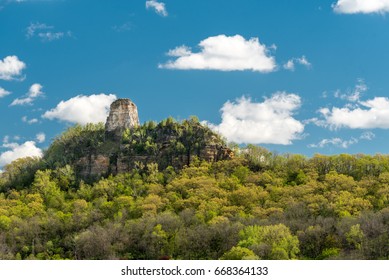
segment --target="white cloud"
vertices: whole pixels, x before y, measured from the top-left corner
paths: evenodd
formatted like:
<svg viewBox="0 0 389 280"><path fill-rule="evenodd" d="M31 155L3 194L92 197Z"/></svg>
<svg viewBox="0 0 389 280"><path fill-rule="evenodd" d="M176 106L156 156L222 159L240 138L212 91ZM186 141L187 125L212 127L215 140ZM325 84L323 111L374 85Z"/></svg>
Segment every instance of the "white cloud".
<svg viewBox="0 0 389 280"><path fill-rule="evenodd" d="M339 13L350 14L362 13L366 14L371 13L384 13L389 12L389 0L338 0L337 3L332 6L335 12Z"/></svg>
<svg viewBox="0 0 389 280"><path fill-rule="evenodd" d="M296 64L299 64L304 66L308 68L312 67L311 66L311 63L307 60L305 56L303 56L299 58L293 58L288 61L288 62L283 65L284 69L291 70L289 71L294 71L295 69Z"/></svg>
<svg viewBox="0 0 389 280"><path fill-rule="evenodd" d="M293 71L295 70L295 64L293 59L290 60L286 63L283 65L284 69L290 70Z"/></svg>
<svg viewBox="0 0 389 280"><path fill-rule="evenodd" d="M365 131L367 132L363 132L360 137L360 139L365 140L369 140L369 141L374 139L375 138L375 134L369 131Z"/></svg>
<svg viewBox="0 0 389 280"><path fill-rule="evenodd" d="M19 105L32 105L36 98L37 98L44 95L44 94L42 91L42 85L35 83L30 88L27 94L22 98L18 98L13 101L10 105L12 106Z"/></svg>
<svg viewBox="0 0 389 280"><path fill-rule="evenodd" d="M148 9L152 9L158 14L165 17L168 16L168 13L166 9L165 3L161 2L159 2L156 0L149 0L151 1L146 1L146 8Z"/></svg>
<svg viewBox="0 0 389 280"><path fill-rule="evenodd" d="M28 119L27 116L23 116L22 119L23 122L30 124L38 123L38 119L36 118Z"/></svg>
<svg viewBox="0 0 389 280"><path fill-rule="evenodd" d="M39 133L36 135L36 140L39 142L37 143L42 143L46 140L46 136L45 133L41 133L43 132Z"/></svg>
<svg viewBox="0 0 389 280"><path fill-rule="evenodd" d="M167 54L168 56L175 57L190 56L192 53L190 48L184 45L182 46L180 46L172 50L169 50Z"/></svg>
<svg viewBox="0 0 389 280"><path fill-rule="evenodd" d="M347 128L356 129L375 129L373 128L389 129L389 97L375 97L371 99L363 101L361 98L368 89L368 88L363 79L359 79L358 82L353 89L348 90L344 93L338 90L334 93L334 97L350 102L340 107L324 107L319 109L318 112L321 116L321 118L313 118L307 121L307 123L313 123L318 126L327 127L331 129Z"/></svg>
<svg viewBox="0 0 389 280"><path fill-rule="evenodd" d="M281 144L286 145L292 143L292 140L299 139L304 129L304 125L299 121L293 118L293 112L297 110L301 105L301 100L299 96L295 94L290 94L283 92L278 92L261 103L257 103L248 98L243 97L233 102L227 101L221 109L222 115L222 122L218 125L208 124L210 128L218 132L224 136L229 140L237 143L266 144Z"/></svg>
<svg viewBox="0 0 389 280"><path fill-rule="evenodd" d="M332 138L330 139L325 139L321 140L318 144L312 144L308 145L308 147L313 148L323 148L327 146L332 145L341 148L347 148L351 145L358 143L358 139L354 138L352 138L349 140L344 140L340 138Z"/></svg>
<svg viewBox="0 0 389 280"><path fill-rule="evenodd" d="M20 144L15 143L4 143L2 147L5 148L10 149L0 154L0 167L10 163L15 160L19 158L28 157L42 157L43 154L41 149L37 147L36 148L36 143L33 141L28 141L20 145Z"/></svg>
<svg viewBox="0 0 389 280"><path fill-rule="evenodd" d="M218 36L210 37L204 40L199 43L200 51L199 53L192 52L190 48L185 46L180 46L169 51L167 55L178 58L171 60L164 64L160 64L158 68L188 70L190 69L201 70L240 71L247 70L262 72L273 72L276 68L276 63L274 57L269 56L269 48L259 42L259 38L252 38L248 40L239 35L232 36L220 35Z"/></svg>
<svg viewBox="0 0 389 280"><path fill-rule="evenodd" d="M368 89L368 88L363 79L359 79L357 84L352 91L348 91L347 93L341 93L340 89L339 91L338 89L334 94L335 97L338 98L349 101L350 102L355 102L359 101L361 97Z"/></svg>
<svg viewBox="0 0 389 280"><path fill-rule="evenodd" d="M105 122L109 112L109 108L111 104L117 97L112 94L107 95L102 93L97 95L95 94L88 96L79 95L70 99L65 101L61 101L55 108L45 112L42 117L50 120L57 119L61 121L69 122L74 123L78 123L83 125L88 123L92 123Z"/></svg>
<svg viewBox="0 0 389 280"><path fill-rule="evenodd" d="M331 145L336 147L341 148L347 149L350 145L356 144L361 140L371 141L375 138L375 134L371 132L367 131L368 132L363 132L359 137L359 138L352 137L348 140L344 140L340 138L322 139L319 143L315 144L309 144L308 147L311 148L324 148Z"/></svg>
<svg viewBox="0 0 389 280"><path fill-rule="evenodd" d="M344 127L354 129L372 129L374 128L389 129L389 98L385 97L377 97L366 101L358 101L355 108L349 108L347 105L342 108L335 107L331 108L323 108L318 111L324 119L317 123L323 126L328 126L332 129L335 129Z"/></svg>
<svg viewBox="0 0 389 280"><path fill-rule="evenodd" d="M62 38L66 36L71 38L72 34L70 31L64 32L58 32L54 31L54 26L50 26L43 23L32 23L27 27L26 32L26 37L29 39L35 37L36 37L40 38L42 42L48 42L61 39Z"/></svg>
<svg viewBox="0 0 389 280"><path fill-rule="evenodd" d="M12 93L8 91L1 87L0 88L0 98L2 98L10 94Z"/></svg>
<svg viewBox="0 0 389 280"><path fill-rule="evenodd" d="M305 56L300 57L302 58L297 58L296 60L299 64L309 67L311 66L311 63L307 60Z"/></svg>
<svg viewBox="0 0 389 280"><path fill-rule="evenodd" d="M53 27L54 26L49 26L43 23L39 23L40 22L36 23L30 23L30 24L26 29L26 36L27 38L31 38L35 36L37 30L43 30L52 29Z"/></svg>
<svg viewBox="0 0 389 280"><path fill-rule="evenodd" d="M16 56L8 56L1 60L0 61L0 79L5 80L21 80L25 77L20 76L22 75L22 71L26 68L26 64L24 62L20 61L18 57Z"/></svg>
<svg viewBox="0 0 389 280"><path fill-rule="evenodd" d="M52 41L60 39L64 37L64 33L62 32L42 32L38 34L38 37L41 38L42 41Z"/></svg>

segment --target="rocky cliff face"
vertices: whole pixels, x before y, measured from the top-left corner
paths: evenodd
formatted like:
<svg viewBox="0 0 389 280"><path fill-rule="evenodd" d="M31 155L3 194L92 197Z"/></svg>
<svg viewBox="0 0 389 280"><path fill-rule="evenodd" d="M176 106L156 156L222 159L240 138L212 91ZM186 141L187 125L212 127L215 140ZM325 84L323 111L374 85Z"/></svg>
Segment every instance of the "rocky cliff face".
<svg viewBox="0 0 389 280"><path fill-rule="evenodd" d="M209 128L204 126L195 118L178 122L169 118L158 124L151 122L140 125L136 105L128 99L120 99L111 104L111 110L104 128L100 125L73 128L54 141L45 156L46 160L57 166L68 164L73 166L77 175L81 179L91 182L103 176L127 172L131 172L134 168L145 167L151 163L157 163L160 171L170 166L178 170L198 159L210 162L231 159L233 155L232 151L227 147L221 137L213 132Z"/></svg>
<svg viewBox="0 0 389 280"><path fill-rule="evenodd" d="M117 140L121 139L123 133L125 129L129 129L140 125L139 120L138 114L137 107L130 99L118 99L111 104L110 108L110 112L105 125L106 135L108 139Z"/></svg>

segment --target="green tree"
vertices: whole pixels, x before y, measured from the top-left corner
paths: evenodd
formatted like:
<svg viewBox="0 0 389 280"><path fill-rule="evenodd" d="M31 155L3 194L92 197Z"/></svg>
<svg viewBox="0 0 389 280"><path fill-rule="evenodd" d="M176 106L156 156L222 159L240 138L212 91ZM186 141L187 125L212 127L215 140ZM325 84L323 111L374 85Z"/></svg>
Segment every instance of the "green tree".
<svg viewBox="0 0 389 280"><path fill-rule="evenodd" d="M239 247L232 247L230 251L227 252L219 259L224 260L258 260L259 258L253 251L247 248L241 247L237 246Z"/></svg>
<svg viewBox="0 0 389 280"><path fill-rule="evenodd" d="M32 185L33 190L41 194L44 200L44 204L49 208L61 208L64 201L64 197L56 183L56 182L51 179L52 170L48 170L42 171L40 170L36 172L33 184Z"/></svg>
<svg viewBox="0 0 389 280"><path fill-rule="evenodd" d="M299 251L299 242L297 237L292 235L288 227L282 224L277 225L263 226L249 226L243 229L240 233L240 241L238 246L250 249L258 256L262 259L295 259Z"/></svg>
<svg viewBox="0 0 389 280"><path fill-rule="evenodd" d="M25 158L20 158L5 166L4 168L4 172L0 174L0 191L7 191L11 189L21 190L29 187L29 186L33 181L35 172L41 168L42 168L43 164L40 158L34 157L27 157Z"/></svg>
<svg viewBox="0 0 389 280"><path fill-rule="evenodd" d="M364 234L362 230L361 229L360 224L356 224L356 225L351 226L350 231L345 235L348 243L351 248L354 249L360 250L362 247L362 243L364 238Z"/></svg>

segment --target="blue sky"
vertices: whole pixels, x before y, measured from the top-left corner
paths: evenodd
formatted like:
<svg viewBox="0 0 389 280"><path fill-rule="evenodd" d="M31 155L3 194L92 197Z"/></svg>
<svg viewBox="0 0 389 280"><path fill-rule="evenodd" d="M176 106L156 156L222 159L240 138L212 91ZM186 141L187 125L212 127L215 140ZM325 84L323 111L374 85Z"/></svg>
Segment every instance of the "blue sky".
<svg viewBox="0 0 389 280"><path fill-rule="evenodd" d="M273 151L296 153L311 156L316 153L326 154L347 153L389 153L389 85L387 76L389 72L389 0L330 0L326 1L250 0L180 0L117 0L113 1L39 0L0 0L0 167L21 156L40 156L55 136L71 125L105 120L109 104L116 98L130 98L137 104L141 122L152 120L159 121L169 116L182 120L194 114L229 140L243 144L251 143L261 145Z"/></svg>

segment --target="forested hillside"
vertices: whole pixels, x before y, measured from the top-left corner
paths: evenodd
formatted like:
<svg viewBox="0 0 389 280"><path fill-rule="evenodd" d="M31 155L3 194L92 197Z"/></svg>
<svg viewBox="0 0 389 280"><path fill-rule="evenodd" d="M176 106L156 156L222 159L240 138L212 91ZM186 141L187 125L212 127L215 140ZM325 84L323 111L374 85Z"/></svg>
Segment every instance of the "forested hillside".
<svg viewBox="0 0 389 280"><path fill-rule="evenodd" d="M350 155L344 154L332 156L315 155L311 158L290 154L279 155L257 146L240 147L229 145L235 156L227 160L202 161L202 147L221 145L221 139L211 134L195 120L178 123L170 119L159 124L147 123L137 130L125 131L122 143L109 143L104 140L104 130L102 125L75 126L53 141L42 159L32 158L20 159L6 166L0 177L0 259L389 259L389 155ZM77 164L87 150L89 155L102 151L109 156L124 148L127 153L138 159L147 158L146 162L136 161L129 172L109 172L97 178L84 179ZM175 149L166 150L166 139L161 131L173 129ZM179 166L169 159L184 159L190 164ZM213 139L211 143L206 143L205 139Z"/></svg>
<svg viewBox="0 0 389 280"><path fill-rule="evenodd" d="M69 129L58 137L54 141L45 154L43 161L49 169L62 167L67 164L72 166L78 178L88 182L93 182L108 175L129 172L135 168L143 170L147 164L157 163L159 171L171 166L177 171L188 165L196 158L210 162L230 158L230 152L221 137L199 123L196 116L178 123L171 117L157 124L151 121L124 131L119 139L113 139L109 137L102 123L96 125L90 124L83 127L78 125Z"/></svg>

